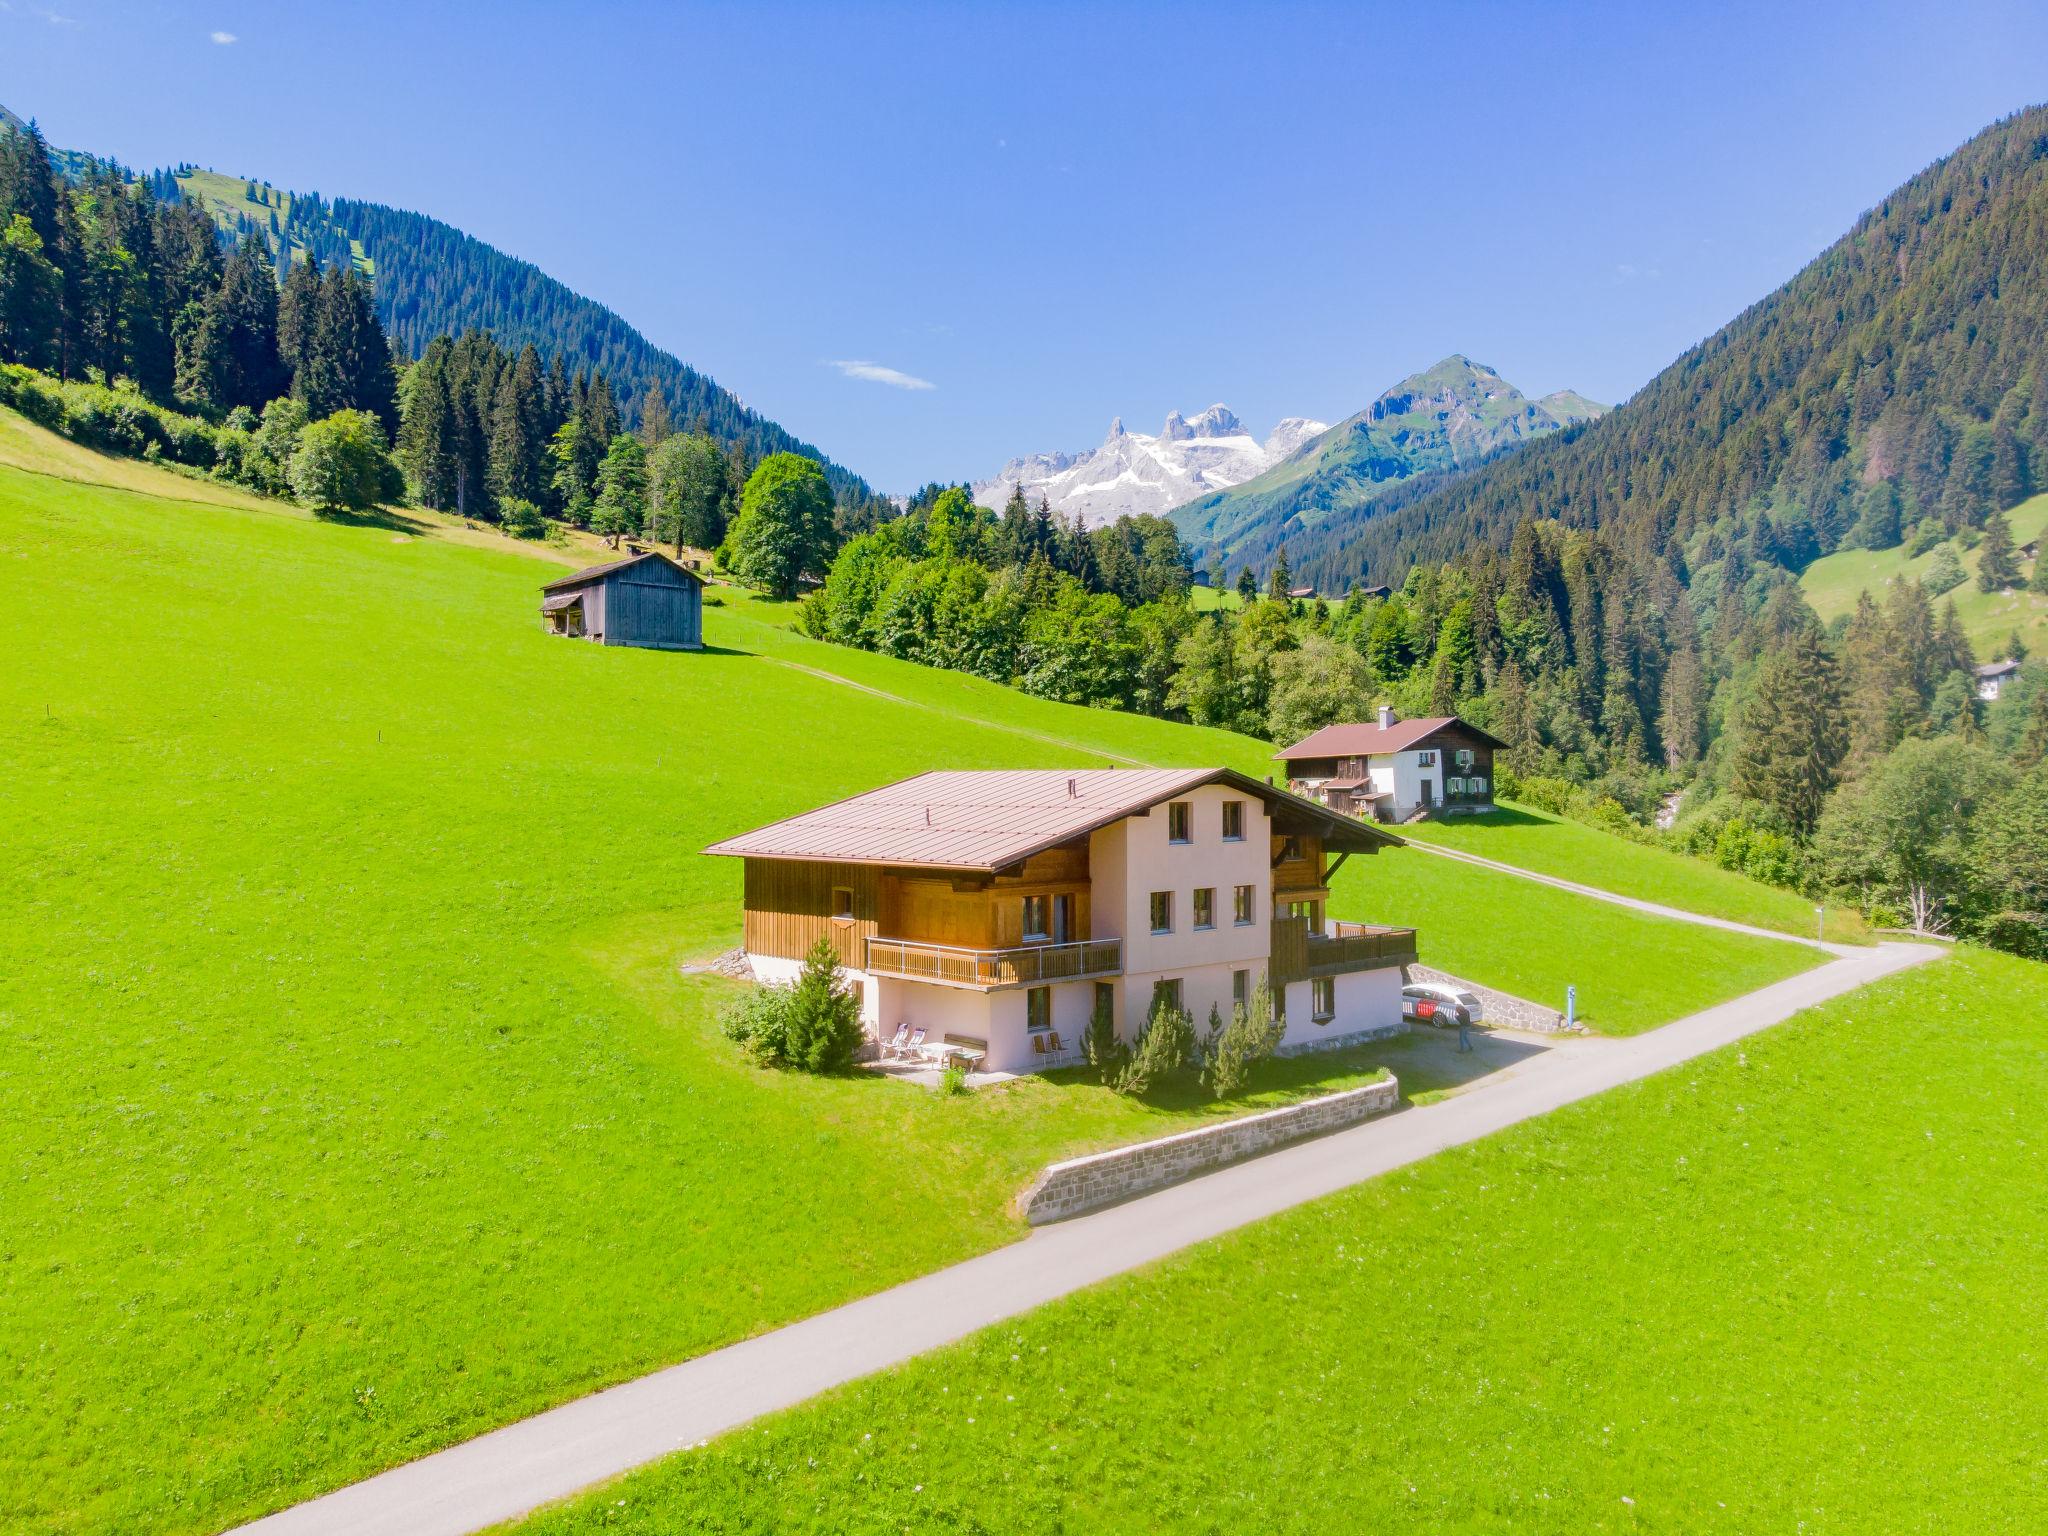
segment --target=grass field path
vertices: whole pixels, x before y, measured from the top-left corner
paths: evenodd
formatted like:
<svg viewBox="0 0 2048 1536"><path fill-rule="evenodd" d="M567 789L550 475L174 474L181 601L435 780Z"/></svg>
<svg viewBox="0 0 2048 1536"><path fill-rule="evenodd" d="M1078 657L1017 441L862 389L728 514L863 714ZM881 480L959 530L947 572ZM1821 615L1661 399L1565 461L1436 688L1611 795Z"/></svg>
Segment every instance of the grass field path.
<svg viewBox="0 0 2048 1536"><path fill-rule="evenodd" d="M1760 938L1801 943L1843 958L1858 953L1860 947L1831 943L1633 897L1535 871L1461 850L1412 838L1408 845L1439 857L1460 861L1585 897L1654 916Z"/></svg>
<svg viewBox="0 0 2048 1536"><path fill-rule="evenodd" d="M498 1524L660 1458L1207 1240L1591 1096L1677 1066L1898 971L1942 957L1933 946L1891 943L1842 951L1832 962L1633 1038L1555 1051L1495 1084L1289 1148L1099 1213L1037 1230L1018 1243L522 1421L243 1527L262 1536L334 1536L371 1529L392 1536L457 1536Z"/></svg>

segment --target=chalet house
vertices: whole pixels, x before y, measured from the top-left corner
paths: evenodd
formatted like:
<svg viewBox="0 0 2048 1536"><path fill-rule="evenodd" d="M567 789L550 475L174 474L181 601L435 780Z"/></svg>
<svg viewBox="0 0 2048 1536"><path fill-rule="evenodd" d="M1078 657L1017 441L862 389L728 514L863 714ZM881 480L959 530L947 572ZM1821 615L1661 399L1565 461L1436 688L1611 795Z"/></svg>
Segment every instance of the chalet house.
<svg viewBox="0 0 2048 1536"><path fill-rule="evenodd" d="M1307 1051L1401 1031L1402 967L1416 960L1414 930L1329 920L1330 877L1349 856L1400 843L1397 837L1228 769L1093 770L929 772L714 844L705 852L744 860L744 949L758 981L790 982L819 936L831 938L871 1034L890 1040L901 1025L925 1032L926 1049L955 1046L990 1070L1015 1072L1076 1062L1098 1001L1110 1008L1121 1038L1132 1040L1159 998L1172 998L1204 1027L1212 1005L1224 1016L1265 977L1285 1016L1284 1052Z"/></svg>
<svg viewBox="0 0 2048 1536"><path fill-rule="evenodd" d="M694 650L702 648L702 577L658 551L649 551L587 568L542 588L542 622L552 634L589 639L599 644L675 650Z"/></svg>
<svg viewBox="0 0 2048 1536"><path fill-rule="evenodd" d="M2020 662L2008 659L1975 667L1976 692L1979 699L1987 702L1996 701L2005 689L2016 681L2020 670Z"/></svg>
<svg viewBox="0 0 2048 1536"><path fill-rule="evenodd" d="M1493 754L1506 744L1455 716L1399 721L1390 707L1381 706L1376 724L1332 724L1274 755L1285 763L1291 791L1347 813L1382 821L1403 822L1440 811L1447 814L1483 811L1493 806Z"/></svg>

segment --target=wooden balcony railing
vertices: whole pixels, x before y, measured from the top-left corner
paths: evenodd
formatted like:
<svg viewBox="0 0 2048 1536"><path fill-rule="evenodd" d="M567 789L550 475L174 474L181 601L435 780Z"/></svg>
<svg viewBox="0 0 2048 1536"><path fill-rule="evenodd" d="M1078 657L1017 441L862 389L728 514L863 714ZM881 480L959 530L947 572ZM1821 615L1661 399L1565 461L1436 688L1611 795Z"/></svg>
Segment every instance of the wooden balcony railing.
<svg viewBox="0 0 2048 1536"><path fill-rule="evenodd" d="M1051 982L1111 976L1121 973L1121 942L1117 938L983 950L877 937L867 939L866 969L874 975L982 989L1037 985Z"/></svg>
<svg viewBox="0 0 2048 1536"><path fill-rule="evenodd" d="M1269 967L1275 985L1316 977L1413 964L1417 960L1416 935L1413 929L1340 921L1327 922L1321 934L1311 934L1303 917L1280 917L1273 919Z"/></svg>

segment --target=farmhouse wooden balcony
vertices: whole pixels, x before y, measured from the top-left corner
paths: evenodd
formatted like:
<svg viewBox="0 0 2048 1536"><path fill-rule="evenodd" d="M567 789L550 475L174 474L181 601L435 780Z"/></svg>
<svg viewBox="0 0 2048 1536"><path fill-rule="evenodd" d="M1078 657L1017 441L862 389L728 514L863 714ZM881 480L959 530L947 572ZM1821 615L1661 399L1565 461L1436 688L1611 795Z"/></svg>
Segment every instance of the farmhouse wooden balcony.
<svg viewBox="0 0 2048 1536"><path fill-rule="evenodd" d="M1040 944L985 950L876 937L867 940L865 969L873 975L985 990L1112 976L1121 973L1121 941L1112 939Z"/></svg>
<svg viewBox="0 0 2048 1536"><path fill-rule="evenodd" d="M1276 985L1311 978L1414 964L1418 960L1415 929L1330 920L1321 934L1310 933L1305 917L1278 917L1273 920L1269 968Z"/></svg>

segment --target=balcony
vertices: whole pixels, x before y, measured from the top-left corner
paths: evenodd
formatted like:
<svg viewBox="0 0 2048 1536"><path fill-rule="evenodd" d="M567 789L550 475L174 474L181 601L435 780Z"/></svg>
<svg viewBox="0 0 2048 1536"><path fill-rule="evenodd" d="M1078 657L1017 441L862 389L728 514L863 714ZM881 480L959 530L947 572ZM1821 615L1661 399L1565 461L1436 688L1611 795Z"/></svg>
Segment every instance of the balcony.
<svg viewBox="0 0 2048 1536"><path fill-rule="evenodd" d="M1409 965L1417 961L1416 934L1414 929L1341 921L1329 921L1322 933L1310 933L1304 917L1281 917L1273 919L1269 970L1276 985L1310 978Z"/></svg>
<svg viewBox="0 0 2048 1536"><path fill-rule="evenodd" d="M878 937L866 940L866 970L873 975L959 987L986 990L1113 976L1121 973L1121 941L1114 939L1038 944L990 951Z"/></svg>

